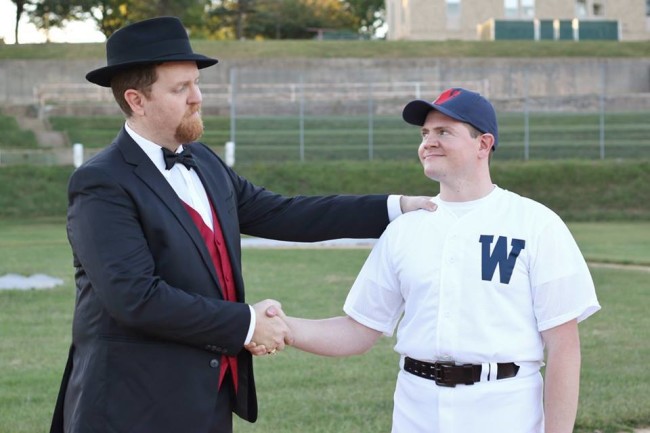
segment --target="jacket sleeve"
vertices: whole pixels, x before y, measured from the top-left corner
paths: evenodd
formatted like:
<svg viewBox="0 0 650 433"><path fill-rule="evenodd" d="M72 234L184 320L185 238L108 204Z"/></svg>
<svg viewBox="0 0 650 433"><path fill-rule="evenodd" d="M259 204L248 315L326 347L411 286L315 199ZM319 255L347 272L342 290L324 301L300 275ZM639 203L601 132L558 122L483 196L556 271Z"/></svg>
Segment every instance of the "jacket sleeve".
<svg viewBox="0 0 650 433"><path fill-rule="evenodd" d="M343 195L286 197L255 185L228 168L229 174L233 183L237 200L237 210L241 232L250 235L279 240L303 242L312 242L342 238L379 238L389 223L387 207L388 195Z"/></svg>

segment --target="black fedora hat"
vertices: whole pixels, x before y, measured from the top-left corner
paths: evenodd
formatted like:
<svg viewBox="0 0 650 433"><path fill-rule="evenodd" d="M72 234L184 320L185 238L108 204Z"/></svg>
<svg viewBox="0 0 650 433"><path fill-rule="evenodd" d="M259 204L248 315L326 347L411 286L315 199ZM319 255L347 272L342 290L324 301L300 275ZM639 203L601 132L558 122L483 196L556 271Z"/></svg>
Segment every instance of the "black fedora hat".
<svg viewBox="0 0 650 433"><path fill-rule="evenodd" d="M106 43L107 66L92 71L86 74L86 80L104 87L110 87L111 79L116 73L137 65L177 61L195 61L199 69L214 65L218 60L194 53L192 50L187 32L179 19L175 17L158 17L133 23L118 30L109 37Z"/></svg>

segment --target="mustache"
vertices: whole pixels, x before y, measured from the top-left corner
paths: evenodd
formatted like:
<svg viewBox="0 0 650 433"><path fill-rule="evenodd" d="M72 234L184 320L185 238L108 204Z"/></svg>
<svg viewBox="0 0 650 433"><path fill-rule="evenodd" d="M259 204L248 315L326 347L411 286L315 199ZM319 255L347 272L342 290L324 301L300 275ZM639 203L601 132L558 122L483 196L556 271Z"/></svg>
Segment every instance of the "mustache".
<svg viewBox="0 0 650 433"><path fill-rule="evenodd" d="M195 114L195 113L199 113L200 115L201 110L201 106L200 104L196 104L192 106L190 106L190 108L186 117L189 117Z"/></svg>

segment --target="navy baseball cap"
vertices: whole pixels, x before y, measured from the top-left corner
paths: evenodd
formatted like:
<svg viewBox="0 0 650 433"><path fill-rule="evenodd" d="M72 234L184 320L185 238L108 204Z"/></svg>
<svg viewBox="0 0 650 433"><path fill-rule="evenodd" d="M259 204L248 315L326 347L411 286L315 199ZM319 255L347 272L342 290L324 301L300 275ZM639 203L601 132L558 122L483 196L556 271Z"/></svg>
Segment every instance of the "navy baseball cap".
<svg viewBox="0 0 650 433"><path fill-rule="evenodd" d="M445 115L462 122L470 124L479 131L483 133L491 133L494 137L494 142L493 151L498 143L498 129L496 115L494 108L490 102L478 93L461 88L451 88L444 91L436 100L431 103L423 100L415 100L410 102L404 107L402 117L407 123L418 126L422 126L431 110L437 110Z"/></svg>

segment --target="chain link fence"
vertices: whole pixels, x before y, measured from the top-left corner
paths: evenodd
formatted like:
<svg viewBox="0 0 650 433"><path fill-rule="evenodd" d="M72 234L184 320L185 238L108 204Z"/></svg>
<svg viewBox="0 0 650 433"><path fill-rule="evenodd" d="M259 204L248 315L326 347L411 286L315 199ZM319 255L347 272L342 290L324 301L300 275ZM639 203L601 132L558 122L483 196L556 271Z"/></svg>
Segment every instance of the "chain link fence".
<svg viewBox="0 0 650 433"><path fill-rule="evenodd" d="M463 87L478 91L492 101L499 117L500 141L496 156L500 159L625 158L650 158L650 82L636 92L620 83L624 79L610 74L606 61L585 66L568 73L557 73L551 63L541 66L522 66L485 70L478 68L447 68L438 71L411 69L397 71L359 67L328 70L273 68L231 68L228 84L202 84L203 108L206 130L202 140L223 155L227 142L237 162L415 159L419 140L419 129L406 124L401 118L401 110L408 101L418 98L431 100L448 87ZM109 91L90 85L65 85L47 84L34 90L39 116L119 115ZM0 164L30 163L41 164L70 164L73 159L71 148L46 150L0 150ZM85 145L84 159L89 157L108 142Z"/></svg>
<svg viewBox="0 0 650 433"><path fill-rule="evenodd" d="M339 74L330 81L314 81L299 72L235 70L231 71L229 115L230 119L230 141L235 143L237 160L262 160L413 159L420 139L418 128L406 124L401 118L402 107L412 99L432 100L448 87L463 87L480 92L493 102L499 117L500 139L498 157L502 159L609 158L650 158L650 93L610 93L611 84L604 66L582 71L593 82L590 88L578 83L575 77L554 77L546 71L515 70L511 68L499 75L487 78L478 70L458 70L454 78L438 81L413 80L407 81L382 81L382 75L373 71L351 71L346 77ZM550 78L555 83L540 83L540 72Z"/></svg>

